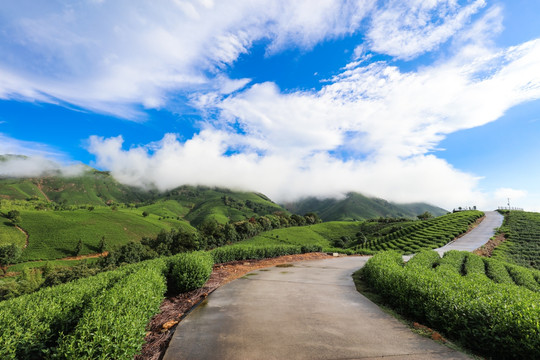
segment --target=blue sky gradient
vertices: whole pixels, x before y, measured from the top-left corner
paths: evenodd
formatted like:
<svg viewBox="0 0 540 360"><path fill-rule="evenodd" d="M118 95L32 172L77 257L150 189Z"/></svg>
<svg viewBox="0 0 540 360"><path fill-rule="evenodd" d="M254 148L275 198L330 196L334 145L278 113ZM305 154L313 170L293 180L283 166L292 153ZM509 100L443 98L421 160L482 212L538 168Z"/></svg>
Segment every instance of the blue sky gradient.
<svg viewBox="0 0 540 360"><path fill-rule="evenodd" d="M351 190L400 202L426 201L446 208L473 205L488 209L505 204L508 196L514 205L540 211L539 159L540 109L540 28L537 24L540 3L533 1L441 0L431 1L276 1L222 1L202 0L161 2L89 0L72 3L53 1L47 3L25 0L0 7L0 153L14 153L46 158L67 169L80 162L111 172L121 183L163 190L187 183L260 191L280 202L308 196L338 197ZM0 176L38 176L51 168L13 163L0 165Z"/></svg>

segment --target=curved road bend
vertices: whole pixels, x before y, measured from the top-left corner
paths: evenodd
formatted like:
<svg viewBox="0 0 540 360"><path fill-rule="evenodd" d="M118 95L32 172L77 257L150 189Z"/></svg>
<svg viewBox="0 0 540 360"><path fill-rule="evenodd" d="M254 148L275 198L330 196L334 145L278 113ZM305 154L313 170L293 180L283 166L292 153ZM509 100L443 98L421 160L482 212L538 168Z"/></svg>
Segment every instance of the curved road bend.
<svg viewBox="0 0 540 360"><path fill-rule="evenodd" d="M299 262L288 268L274 267L255 271L218 289L184 319L178 326L163 360L192 359L244 359L248 360L295 359L468 359L466 355L452 350L431 340L411 332L409 328L381 310L374 304L356 291L351 274L365 264L367 257L342 257L338 258ZM465 236L452 244L456 248L463 245L463 251L474 246L479 247L492 236L493 228L497 227L497 217L487 213L486 219L468 235L491 228L490 234L477 246L475 238ZM496 220L487 226L481 226L492 218Z"/></svg>

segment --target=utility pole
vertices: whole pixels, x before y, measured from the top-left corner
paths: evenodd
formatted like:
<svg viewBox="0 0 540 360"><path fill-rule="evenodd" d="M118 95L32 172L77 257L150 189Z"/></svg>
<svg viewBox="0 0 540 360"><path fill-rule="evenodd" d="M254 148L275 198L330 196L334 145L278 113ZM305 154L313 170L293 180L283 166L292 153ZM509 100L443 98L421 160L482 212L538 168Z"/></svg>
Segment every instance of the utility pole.
<svg viewBox="0 0 540 360"><path fill-rule="evenodd" d="M510 198L506 198L508 199L508 209L510 210L511 209L510 206Z"/></svg>

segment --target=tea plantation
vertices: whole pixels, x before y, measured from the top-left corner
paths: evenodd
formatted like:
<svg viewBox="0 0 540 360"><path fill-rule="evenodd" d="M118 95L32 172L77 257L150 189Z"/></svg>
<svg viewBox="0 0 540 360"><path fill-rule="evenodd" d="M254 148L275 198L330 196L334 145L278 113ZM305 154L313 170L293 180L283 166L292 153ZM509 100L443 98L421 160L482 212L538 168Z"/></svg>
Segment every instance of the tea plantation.
<svg viewBox="0 0 540 360"><path fill-rule="evenodd" d="M399 253L390 251L380 253L374 256L361 271L362 278L393 307L399 312L417 321L421 322L460 342L479 353L499 359L537 359L540 348L540 271L533 270L492 259L486 259L470 253L453 251L446 253L442 260L435 251L420 252L405 265Z"/></svg>
<svg viewBox="0 0 540 360"><path fill-rule="evenodd" d="M272 246L253 248L245 246L243 248L233 247L218 248L211 252L182 253L174 256L155 259L121 267L116 270L99 273L94 276L43 289L31 294L0 302L0 344L0 359L29 359L46 358L69 359L131 359L139 352L144 341L146 326L152 316L157 312L166 292L170 294L189 291L203 286L209 277L214 263L224 258L228 261L269 257L300 253L302 248L295 246Z"/></svg>
<svg viewBox="0 0 540 360"><path fill-rule="evenodd" d="M469 226L484 215L481 211L474 210L453 213L431 219L419 221L388 224L372 224L371 228L366 228L366 241L362 242L354 247L355 250L362 249L379 250L395 250L405 253L413 253L424 248L429 248L431 249L440 247L451 241L468 230ZM368 232L375 233L374 237Z"/></svg>
<svg viewBox="0 0 540 360"><path fill-rule="evenodd" d="M540 213L517 211L504 211L505 219L499 232L506 234L507 240L494 249L493 257L520 265L540 269Z"/></svg>
<svg viewBox="0 0 540 360"><path fill-rule="evenodd" d="M277 229L265 232L242 243L256 246L269 244L278 245L297 245L302 246L313 245L320 246L325 251L339 252L349 254L372 254L378 251L391 249L405 253L412 253L421 249L441 247L467 231L474 222L484 215L479 211L465 211L446 215L431 219L411 221L406 219L397 219L383 218L358 222L328 222L302 227Z"/></svg>
<svg viewBox="0 0 540 360"><path fill-rule="evenodd" d="M98 253L98 245L102 237L106 239L109 246L123 245L131 241L138 241L144 236L154 236L163 230L181 227L194 229L187 222L173 218L161 218L155 215L143 217L140 210L119 209L115 210L105 207L91 211L84 209L60 211L47 211L21 210L21 217L20 226L29 233L29 243L21 258L22 261L56 259L70 256L79 255L74 251L80 238L84 246L80 254Z"/></svg>

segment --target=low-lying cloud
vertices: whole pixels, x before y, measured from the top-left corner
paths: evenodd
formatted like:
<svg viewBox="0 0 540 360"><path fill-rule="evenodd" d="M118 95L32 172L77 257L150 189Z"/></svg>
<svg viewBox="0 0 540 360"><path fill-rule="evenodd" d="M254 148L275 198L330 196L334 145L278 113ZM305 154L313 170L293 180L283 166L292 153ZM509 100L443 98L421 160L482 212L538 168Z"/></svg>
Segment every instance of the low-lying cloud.
<svg viewBox="0 0 540 360"><path fill-rule="evenodd" d="M283 154L259 155L253 152L225 155L232 135L218 131L204 131L182 144L174 134L169 134L150 147L138 147L127 150L122 149L123 139L119 137L105 139L97 137L90 138L89 151L97 156L98 165L111 170L113 175L120 181L131 185L164 190L173 188L181 184L194 184L210 186L225 186L235 189L260 191L277 201L289 201L308 196L327 197L338 197L349 191L356 191L382 197L400 202L428 201L447 206L454 204L456 194L475 203L482 202L482 195L473 188L477 180L471 175L455 170L446 162L431 155L421 155L405 159L385 158L377 161L339 160L321 152L299 157L294 154Z"/></svg>

